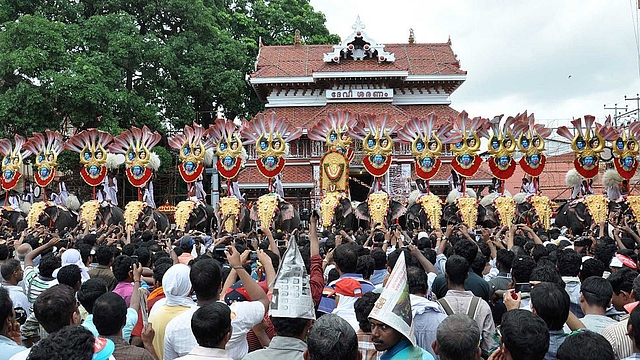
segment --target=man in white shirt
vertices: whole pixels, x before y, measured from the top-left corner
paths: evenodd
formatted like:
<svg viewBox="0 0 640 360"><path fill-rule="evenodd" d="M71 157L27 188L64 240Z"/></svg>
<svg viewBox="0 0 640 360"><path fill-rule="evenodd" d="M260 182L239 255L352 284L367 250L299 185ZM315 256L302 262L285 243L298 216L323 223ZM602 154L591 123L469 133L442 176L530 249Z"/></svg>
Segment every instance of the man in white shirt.
<svg viewBox="0 0 640 360"><path fill-rule="evenodd" d="M207 304L218 302L221 289L221 268L218 261L211 259L204 259L196 261L192 266L189 275L193 289L197 295L197 306L179 315L168 323L165 330L164 353L164 360L172 360L186 355L198 344L194 335L191 330L191 320L197 309ZM248 352L248 346L246 338L247 333L256 325L262 321L269 305L269 301L265 292L251 277L244 269L241 264L240 255L234 247L229 247L230 251L227 258L232 268L232 273L228 276L239 276L249 296L252 301L238 302L231 304L230 308L235 317L231 320L232 334L225 346L228 356L235 360L241 360Z"/></svg>
<svg viewBox="0 0 640 360"><path fill-rule="evenodd" d="M198 344L186 355L178 359L183 360L202 360L206 359L221 360L232 360L225 349L232 336L232 331L231 320L232 314L230 308L223 303L217 302L213 302L205 305L196 310L191 319L190 324L191 330Z"/></svg>

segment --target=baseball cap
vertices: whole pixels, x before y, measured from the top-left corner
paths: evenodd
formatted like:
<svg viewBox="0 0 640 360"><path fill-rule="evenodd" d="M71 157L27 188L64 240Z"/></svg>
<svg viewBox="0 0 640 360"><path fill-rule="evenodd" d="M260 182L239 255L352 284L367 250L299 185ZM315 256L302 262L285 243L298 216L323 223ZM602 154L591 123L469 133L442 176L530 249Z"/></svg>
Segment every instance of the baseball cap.
<svg viewBox="0 0 640 360"><path fill-rule="evenodd" d="M352 278L343 278L336 282L334 290L327 295L332 296L336 294L352 297L361 297L363 293L361 285L359 281Z"/></svg>
<svg viewBox="0 0 640 360"><path fill-rule="evenodd" d="M425 238L429 238L428 234L425 232L419 232L418 235L417 239L420 240L418 239Z"/></svg>
<svg viewBox="0 0 640 360"><path fill-rule="evenodd" d="M180 241L180 247L185 250L188 249L194 245L194 241L192 237L188 236L183 236Z"/></svg>

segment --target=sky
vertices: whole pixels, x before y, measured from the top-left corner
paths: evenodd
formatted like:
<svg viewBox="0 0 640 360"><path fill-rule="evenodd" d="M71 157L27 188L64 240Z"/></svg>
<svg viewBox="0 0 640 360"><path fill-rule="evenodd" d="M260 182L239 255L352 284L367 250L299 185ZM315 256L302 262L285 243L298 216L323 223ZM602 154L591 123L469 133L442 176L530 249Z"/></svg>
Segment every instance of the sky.
<svg viewBox="0 0 640 360"><path fill-rule="evenodd" d="M600 121L615 111L603 108L628 105L630 111L637 108L637 101L625 101L624 96L635 98L640 91L637 37L637 0L553 0L517 1L495 0L453 0L443 1L421 0L310 0L314 9L325 14L329 31L343 38L353 32L351 27L358 15L366 26L365 33L379 43L403 43L408 41L409 29L413 29L417 43L442 43L451 38L453 51L457 54L462 69L468 72L466 82L451 95L452 107L459 111L466 110L471 117L480 116L490 118L498 114L515 115L525 110L535 113L536 120L553 127L568 125L569 120L589 114L594 115Z"/></svg>

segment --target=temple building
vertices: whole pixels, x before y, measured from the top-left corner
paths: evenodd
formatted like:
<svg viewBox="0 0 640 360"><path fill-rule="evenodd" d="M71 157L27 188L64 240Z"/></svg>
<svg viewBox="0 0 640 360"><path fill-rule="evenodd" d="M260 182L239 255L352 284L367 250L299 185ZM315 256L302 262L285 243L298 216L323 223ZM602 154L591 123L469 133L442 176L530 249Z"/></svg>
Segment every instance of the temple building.
<svg viewBox="0 0 640 360"><path fill-rule="evenodd" d="M368 113L379 114L388 113L395 122L402 124L415 117L426 118L429 113L434 113L443 122L458 116L459 112L451 107L450 95L466 80L467 73L462 69L449 41L445 43L416 43L412 31L407 43L380 44L366 34L364 25L358 18L353 26L353 32L336 45L303 45L297 36L294 44L279 46L261 46L253 73L248 80L261 100L266 102L264 113L275 112L278 118L286 118L294 126L303 128L303 136L290 145L290 152L283 174L285 198L302 209L315 207L315 202L320 199L319 178L319 162L325 150L323 143L309 140L305 131L321 121L326 121L328 112L345 109L356 115ZM387 192L397 198L404 198L410 193L414 171L410 145L396 142L392 153L393 163L384 180ZM358 141L354 141L356 155L350 165L350 192L353 201L365 201L372 179L361 165L364 154ZM239 175L239 184L249 201L267 192L266 180L255 167L255 146L247 148L249 156L246 169ZM432 191L444 195L449 191L450 159L450 154L442 157L444 163L436 179L431 181ZM491 183L491 174L482 167L475 178L468 181L468 186L477 187Z"/></svg>

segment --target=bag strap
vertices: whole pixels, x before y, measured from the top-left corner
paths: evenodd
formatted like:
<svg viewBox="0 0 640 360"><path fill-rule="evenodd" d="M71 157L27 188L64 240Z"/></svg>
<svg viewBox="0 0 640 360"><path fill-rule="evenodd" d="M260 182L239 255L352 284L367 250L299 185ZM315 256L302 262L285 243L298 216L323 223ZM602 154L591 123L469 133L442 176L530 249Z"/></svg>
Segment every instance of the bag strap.
<svg viewBox="0 0 640 360"><path fill-rule="evenodd" d="M467 315L474 319L477 312L477 309L479 305L480 299L480 297L474 296L473 296L470 303L469 307L467 311Z"/></svg>
<svg viewBox="0 0 640 360"><path fill-rule="evenodd" d="M447 315L451 315L455 313L453 311L452 309L448 303L445 298L440 298L442 299L438 299L437 301L442 307Z"/></svg>

